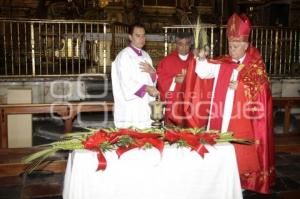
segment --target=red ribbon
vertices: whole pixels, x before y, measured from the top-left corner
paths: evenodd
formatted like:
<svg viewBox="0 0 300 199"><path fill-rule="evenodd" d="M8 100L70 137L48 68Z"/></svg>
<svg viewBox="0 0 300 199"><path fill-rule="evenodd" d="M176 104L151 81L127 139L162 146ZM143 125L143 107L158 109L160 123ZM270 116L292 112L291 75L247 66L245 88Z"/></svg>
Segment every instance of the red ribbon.
<svg viewBox="0 0 300 199"><path fill-rule="evenodd" d="M178 141L179 140L184 140L192 150L194 150L202 157L204 157L204 154L209 152L208 151L204 145L203 146L202 142L207 143L211 145L213 145L217 142L214 140L218 137L216 134L208 133L194 134L187 131L180 131L176 132L176 131L167 130L165 133L165 139L171 143L174 143Z"/></svg>
<svg viewBox="0 0 300 199"><path fill-rule="evenodd" d="M204 154L208 152L206 148L203 143L206 143L212 145L216 144L216 139L219 138L219 135L212 133L208 133L194 134L188 131L184 131L166 130L164 136L156 133L143 133L130 129L120 129L116 132L109 133L103 130L96 131L95 133L86 139L83 143L85 149L92 150L97 152L98 164L97 170L106 170L107 162L103 153L101 149L101 144L107 142L111 144L119 143L118 142L122 136L126 135L133 139L133 143L129 144L129 146L123 147L119 147L115 150L119 158L124 153L132 149L137 148L141 148L147 143L151 144L154 148L158 149L161 155L162 155L164 147L164 141L168 141L171 145L179 140L184 140L191 149L195 151L202 157L204 157Z"/></svg>
<svg viewBox="0 0 300 199"><path fill-rule="evenodd" d="M121 135L127 135L131 137L134 141L133 143L126 147L119 147L116 151L117 154L119 158L124 153L132 149L136 148L140 148L144 146L147 143L151 144L154 147L159 150L160 154L162 154L164 146L164 141L160 139L161 135L156 133L141 133L134 130L128 129L120 129L120 131L118 132L116 132L116 134Z"/></svg>
<svg viewBox="0 0 300 199"><path fill-rule="evenodd" d="M97 153L98 164L97 171L100 170L105 170L107 165L107 162L105 157L102 152L102 151L99 150Z"/></svg>
<svg viewBox="0 0 300 199"><path fill-rule="evenodd" d="M107 132L102 130L99 130L89 137L88 137L86 141L83 142L85 150L86 149L92 150L97 152L98 164L97 170L105 170L107 165L107 162L100 147L102 143L107 142L109 139Z"/></svg>
<svg viewBox="0 0 300 199"><path fill-rule="evenodd" d="M94 150L99 149L100 146L99 145L106 141L108 141L109 137L107 136L107 132L102 130L98 130L100 131L97 131L92 135L86 139L87 140L83 142L85 148L87 149Z"/></svg>
<svg viewBox="0 0 300 199"><path fill-rule="evenodd" d="M87 140L83 142L85 150L86 149L92 150L97 152L98 164L97 170L105 170L107 165L107 162L103 153L101 150L101 146L104 142L108 142L109 144L113 144L117 143L120 139L120 136L122 136L126 135L131 137L134 141L135 142L131 144L127 147L119 147L116 151L116 152L119 158L123 153L124 153L134 148L139 148L143 147L146 143L150 143L153 146L158 149L161 154L162 154L164 146L164 141L160 139L161 135L156 133L141 133L131 129L121 129L117 132L115 132L109 133L103 130L100 130L94 133L94 134L87 138Z"/></svg>
<svg viewBox="0 0 300 199"><path fill-rule="evenodd" d="M142 147L147 143L151 144L154 148L158 149L161 155L162 155L163 150L164 146L164 142L163 141L159 139L149 138L143 138L139 139L135 138L134 141L135 142L127 147L119 147L116 151L116 152L119 158L123 153L124 153L132 149L136 148L140 148Z"/></svg>

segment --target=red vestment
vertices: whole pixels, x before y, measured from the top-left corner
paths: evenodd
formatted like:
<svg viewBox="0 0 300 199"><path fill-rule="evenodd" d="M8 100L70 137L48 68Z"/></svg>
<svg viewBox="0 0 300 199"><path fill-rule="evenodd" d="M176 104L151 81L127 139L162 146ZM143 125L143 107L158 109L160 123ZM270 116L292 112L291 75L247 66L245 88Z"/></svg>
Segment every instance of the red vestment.
<svg viewBox="0 0 300 199"><path fill-rule="evenodd" d="M264 63L257 49L253 47L249 47L243 62L243 67L238 76L238 85L235 91L231 117L227 131L233 131L235 138L244 138L254 140L254 144L250 145L234 144L235 147L242 188L255 191L262 193L270 193L270 187L275 181L273 133L272 124L272 97ZM238 65L232 62L232 58L227 56L219 59L210 61L220 65L219 75L215 77L216 83L214 100L213 101L219 111L217 117L210 118L210 129L217 130L221 130L223 115L223 107L232 72ZM195 88L196 82L202 80L194 74L189 70L196 68L191 66L188 71L185 88ZM192 119L188 119L188 126L193 127L203 127L206 121L192 114ZM212 90L212 86L203 83L196 87L198 91L203 93ZM202 99L193 99L193 103L199 103ZM189 97L184 98L190 103L192 99ZM201 96L209 96L204 94ZM187 93L190 91L186 89Z"/></svg>
<svg viewBox="0 0 300 199"><path fill-rule="evenodd" d="M187 69L189 61L193 59L193 54L189 53L187 60L181 60L176 50L169 55L167 56L162 60L161 60L157 67L157 73L158 77L157 82L157 87L160 92L160 96L162 101L166 102L165 117L165 124L169 125L181 123L181 115L182 117L181 109L177 108L177 106L180 106L183 98L182 85L184 84L176 83L174 91L169 91L171 85L176 75L181 74L183 69Z"/></svg>
<svg viewBox="0 0 300 199"><path fill-rule="evenodd" d="M238 78L238 86L235 93L234 103L231 122L230 121L228 130L235 132L235 137L242 138L251 138L254 140L254 144L249 146L245 145L235 144L236 153L242 187L246 189L256 191L262 193L270 193L270 186L275 183L275 175L274 144L273 140L272 111L272 95L270 90L270 86L263 61L260 54L256 48L250 47L246 54L245 60L243 61L244 67L240 72ZM245 113L242 114L238 114L238 106L242 107L241 111ZM240 115L242 116L233 118L234 115ZM253 169L257 166L257 170Z"/></svg>
<svg viewBox="0 0 300 199"><path fill-rule="evenodd" d="M184 119L183 126L191 127L196 128L204 128L207 124L209 113L210 104L212 88L213 84L213 79L203 79L199 78L195 72L196 64L196 60L192 59L189 64L185 80L184 89L183 117Z"/></svg>

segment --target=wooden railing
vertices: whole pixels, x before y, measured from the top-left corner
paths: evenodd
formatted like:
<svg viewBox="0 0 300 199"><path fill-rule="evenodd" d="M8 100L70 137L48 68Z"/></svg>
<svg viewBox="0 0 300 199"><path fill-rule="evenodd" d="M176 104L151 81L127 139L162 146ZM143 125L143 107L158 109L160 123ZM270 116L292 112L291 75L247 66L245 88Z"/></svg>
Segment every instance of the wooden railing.
<svg viewBox="0 0 300 199"><path fill-rule="evenodd" d="M292 108L300 108L300 97L274 97L273 100L273 106L277 106L284 109L284 116L283 127L283 131L282 133L286 135L289 133L290 123L291 119L290 117ZM300 129L299 128L299 132L296 133L300 133Z"/></svg>
<svg viewBox="0 0 300 199"><path fill-rule="evenodd" d="M65 127L64 132L72 132L73 121L77 114L84 112L111 112L113 109L113 102L78 102L74 103L68 102L69 103L57 104L24 104L4 105L0 105L0 148L8 148L8 131L7 127L8 115L22 114L26 114L45 113L58 114L64 121Z"/></svg>
<svg viewBox="0 0 300 199"><path fill-rule="evenodd" d="M274 97L273 100L273 107L279 107L283 109L284 109L283 126L283 132L279 134L275 135L274 133L275 139L275 148L276 152L284 152L299 153L300 151L300 129L295 129L296 132L289 132L291 124L291 110L294 108L299 108L300 106L300 97ZM275 126L275 121L273 123Z"/></svg>

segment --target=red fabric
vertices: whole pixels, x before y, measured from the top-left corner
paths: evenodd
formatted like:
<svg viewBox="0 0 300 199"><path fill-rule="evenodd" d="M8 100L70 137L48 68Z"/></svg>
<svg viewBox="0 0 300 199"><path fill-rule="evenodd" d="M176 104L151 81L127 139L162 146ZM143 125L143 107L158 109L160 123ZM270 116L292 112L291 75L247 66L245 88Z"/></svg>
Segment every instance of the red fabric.
<svg viewBox="0 0 300 199"><path fill-rule="evenodd" d="M239 85L236 91L233 113L236 113L237 104L242 107L247 107L242 110L247 114L241 116L250 116L248 117L240 117L236 119L232 119L230 122L229 130L235 132L237 137L253 137L255 144L248 147L239 145L235 145L242 187L246 189L256 191L262 193L270 193L270 186L275 183L275 169L273 132L272 119L272 97L264 63L257 49L251 46L248 50L244 62L245 66L238 76ZM256 154L256 156L251 156L248 154ZM258 165L258 169L255 168L257 163ZM246 122L248 123L246 127Z"/></svg>
<svg viewBox="0 0 300 199"><path fill-rule="evenodd" d="M207 124L210 106L211 94L213 83L213 79L203 79L199 78L195 72L196 64L196 60L192 59L189 64L185 80L184 94L183 113L185 119L184 121L184 125L190 127L196 128L200 128L206 126Z"/></svg>
<svg viewBox="0 0 300 199"><path fill-rule="evenodd" d="M227 36L229 41L248 41L249 36L251 29L251 27L250 20L244 15L239 16L238 14L234 13L229 19L227 25Z"/></svg>
<svg viewBox="0 0 300 199"><path fill-rule="evenodd" d="M213 104L211 112L210 129L218 129L218 130L222 128L222 123L224 111L225 100L229 83L230 83L230 79L234 68L238 65L234 63L230 60L230 61L225 60L227 61L223 61L223 62L220 66L219 74L217 78L217 81L215 89L215 93L213 101Z"/></svg>
<svg viewBox="0 0 300 199"><path fill-rule="evenodd" d="M270 187L275 181L275 172L274 149L272 127L272 97L264 63L257 49L251 46L246 51L246 56L243 62L244 68L239 72L238 81L238 86L235 92L235 96L234 101L231 119L229 124L228 131L234 132L234 136L238 138L245 138L254 140L255 144L251 145L245 145L235 144L238 165L242 187L246 189L262 193L270 193ZM218 77L216 81L220 81L220 87L216 85L215 96L220 92L224 96L228 88L229 81L224 82L224 78L230 74L224 75L224 71L229 71L238 65L233 63L229 64L230 57L226 57L216 60L210 62L221 64L220 69L219 76L223 74L225 77ZM186 92L193 91L194 85L198 78L195 73L190 73L191 68L194 72L195 67L190 66L186 78ZM196 127L194 118L188 120L187 124L191 127ZM224 97L217 97L221 103ZM208 88L201 91L206 93ZM220 130L220 126L214 130ZM222 121L221 116L218 120Z"/></svg>
<svg viewBox="0 0 300 199"><path fill-rule="evenodd" d="M182 109L180 107L183 99L182 84L176 84L174 91L168 91L172 83L173 79L176 75L181 74L183 69L187 69L189 61L193 58L193 54L191 52L186 61L181 60L179 56L177 51L175 51L166 57L158 64L157 69L157 73L158 77L157 82L157 87L160 92L161 100L166 102L165 120L165 124L169 125L176 124L181 124Z"/></svg>
<svg viewBox="0 0 300 199"><path fill-rule="evenodd" d="M251 137L254 141L255 145L243 145L235 144L235 147L237 158L242 187L246 189L256 191L262 193L270 193L270 187L275 181L275 172L274 167L275 163L274 156L274 149L272 129L272 107L272 99L270 90L268 84L264 84L261 88L260 92L257 96L257 102L261 102L261 108L258 108L258 111L248 111L247 115L256 118L251 120L244 117L237 119L232 119L230 123L229 130L235 132L235 137L240 138ZM235 103L240 103L242 107L247 103L247 99L245 99L243 82L239 84L236 92ZM237 113L236 107L233 112Z"/></svg>
<svg viewBox="0 0 300 199"><path fill-rule="evenodd" d="M252 123L255 139L257 144L256 147L260 165L261 167L259 171L263 173L256 173L252 174L257 183L251 185L251 179L244 175L241 179L243 184L247 187L253 190L258 190L263 193L269 193L269 186L275 183L275 170L274 147L274 140L273 135L272 120L269 118L272 118L272 101L271 92L268 85L265 84L262 89L261 93L257 96L257 100L263 104L265 108L265 110L258 111L254 113L258 119L253 120ZM263 115L263 117L259 119L258 115Z"/></svg>
<svg viewBox="0 0 300 199"><path fill-rule="evenodd" d="M236 90L235 95L234 104L232 112L232 116L228 130L234 132L234 136L237 138L251 139L251 140L255 141L254 130L252 126L252 122L242 114L241 109L247 102L247 100L244 94L243 87L244 87L243 83L239 82L238 87ZM242 187L245 189L262 192L258 190L260 189L254 190L255 182L248 182L244 180L244 175L249 174L257 173L260 171L260 167L257 153L255 144L250 145L234 144L238 166L239 172L240 174Z"/></svg>

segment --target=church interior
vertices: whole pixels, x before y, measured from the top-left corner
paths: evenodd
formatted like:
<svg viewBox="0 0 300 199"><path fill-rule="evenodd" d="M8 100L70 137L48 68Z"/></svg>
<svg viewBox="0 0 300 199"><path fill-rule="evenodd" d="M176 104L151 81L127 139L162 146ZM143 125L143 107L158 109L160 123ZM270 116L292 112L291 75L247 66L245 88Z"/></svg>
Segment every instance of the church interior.
<svg viewBox="0 0 300 199"><path fill-rule="evenodd" d="M251 43L261 52L271 84L273 103L273 133L275 144L276 174L276 183L272 188L272 194L260 194L245 190L242 195L246 199L287 199L298 198L300 193L300 0L0 0L0 154L0 198L8 198L12 199L25 198L55 199L62 198L64 175L69 154L65 152L55 154L48 165L43 165L29 175L25 172L27 165L21 162L22 158L36 151L36 146L60 140L65 132L80 132L88 128L102 128L113 127L113 99L110 73L112 63L119 51L128 45L128 29L130 24L143 23L146 31L146 44L144 48L152 58L154 66L175 49L175 34L179 32L193 32L199 15L211 49L210 57L216 57L227 53L228 44L226 40L226 25L229 17L234 13L242 13L247 15L252 22Z"/></svg>

